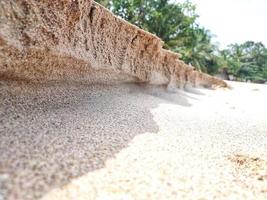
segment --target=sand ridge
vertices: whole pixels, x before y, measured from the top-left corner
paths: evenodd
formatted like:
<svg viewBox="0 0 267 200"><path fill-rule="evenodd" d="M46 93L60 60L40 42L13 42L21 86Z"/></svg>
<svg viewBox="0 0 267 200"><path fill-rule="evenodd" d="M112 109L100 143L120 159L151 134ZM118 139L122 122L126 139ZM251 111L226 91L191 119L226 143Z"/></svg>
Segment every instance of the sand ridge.
<svg viewBox="0 0 267 200"><path fill-rule="evenodd" d="M180 60L180 54L164 49L162 40L156 36L139 28L116 16L108 10L92 0L77 1L79 0L70 1L60 0L56 1L50 0L32 2L27 0L17 1L3 0L0 5L1 20L0 25L0 77L7 79L21 79L39 82L44 80L51 81L85 81L92 79L92 71L97 70L109 75L104 78L111 79L123 79L152 84L163 84L167 85L172 81L176 87L183 87L188 82L195 86L200 85L208 87L227 87L225 82L209 75L196 71L191 67ZM99 82L103 77L99 72L95 79ZM155 81L155 75L161 79Z"/></svg>

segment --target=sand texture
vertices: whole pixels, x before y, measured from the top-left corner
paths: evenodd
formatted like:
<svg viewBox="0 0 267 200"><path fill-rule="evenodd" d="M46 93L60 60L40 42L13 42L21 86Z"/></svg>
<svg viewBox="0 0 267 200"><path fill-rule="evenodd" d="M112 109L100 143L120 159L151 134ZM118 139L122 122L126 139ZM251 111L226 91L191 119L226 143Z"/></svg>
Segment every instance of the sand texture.
<svg viewBox="0 0 267 200"><path fill-rule="evenodd" d="M179 59L180 55L162 48L163 43L158 37L142 30L115 16L103 7L91 0L39 0L22 0L18 1L0 0L0 200L42 200L136 199L267 199L266 163L267 159L267 133L266 86L250 84L229 83L233 90L225 89L228 85L223 81L195 70ZM194 89L192 87L203 86L209 88L224 87L218 90Z"/></svg>
<svg viewBox="0 0 267 200"><path fill-rule="evenodd" d="M188 88L184 91L168 92L163 88L137 84L94 85L90 84L52 82L48 84L38 84L0 81L0 200L30 200L41 199L45 200L130 199L245 199L254 200L267 199L267 116L266 101L267 87L263 85L236 83L229 83L233 90L213 90Z"/></svg>
<svg viewBox="0 0 267 200"><path fill-rule="evenodd" d="M84 81L91 80L93 75L91 71L109 73L108 80L112 80L123 79L129 81L141 82L159 85L168 85L171 83L172 87L179 87L183 88L186 83L190 83L195 86L200 85L207 87L226 87L225 82L203 73L195 71L179 59L179 54L163 49L163 43L161 39L115 16L103 7L91 0L45 0L37 1L21 0L19 1L1 0L0 5L0 79L20 79L38 82L52 80ZM99 82L103 78L98 75L95 79Z"/></svg>

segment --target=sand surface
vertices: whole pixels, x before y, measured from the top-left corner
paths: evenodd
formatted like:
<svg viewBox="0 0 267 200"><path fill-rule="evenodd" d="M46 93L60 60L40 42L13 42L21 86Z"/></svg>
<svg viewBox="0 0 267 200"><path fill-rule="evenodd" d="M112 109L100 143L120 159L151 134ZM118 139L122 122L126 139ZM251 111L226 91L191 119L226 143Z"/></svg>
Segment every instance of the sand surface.
<svg viewBox="0 0 267 200"><path fill-rule="evenodd" d="M267 199L267 85L260 85L229 82L233 90L186 89L187 91L168 92L163 88L154 88L149 86L129 84L119 85L93 85L74 83L60 83L36 84L0 81L0 200L17 200L40 199L46 200L113 199L251 199Z"/></svg>

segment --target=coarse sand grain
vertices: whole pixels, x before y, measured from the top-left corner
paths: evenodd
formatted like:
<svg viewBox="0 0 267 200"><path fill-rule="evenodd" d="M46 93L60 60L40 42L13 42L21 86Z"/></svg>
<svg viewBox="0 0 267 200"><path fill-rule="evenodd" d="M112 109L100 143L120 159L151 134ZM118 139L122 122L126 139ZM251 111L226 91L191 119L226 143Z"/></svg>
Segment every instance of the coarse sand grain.
<svg viewBox="0 0 267 200"><path fill-rule="evenodd" d="M31 200L35 199L50 200L129 199L251 199L267 199L267 86L263 85L227 82L233 89L225 90L221 89L215 90L186 88L185 91L180 90L169 92L164 88L133 84L98 85L54 82L42 84L0 81L0 200Z"/></svg>

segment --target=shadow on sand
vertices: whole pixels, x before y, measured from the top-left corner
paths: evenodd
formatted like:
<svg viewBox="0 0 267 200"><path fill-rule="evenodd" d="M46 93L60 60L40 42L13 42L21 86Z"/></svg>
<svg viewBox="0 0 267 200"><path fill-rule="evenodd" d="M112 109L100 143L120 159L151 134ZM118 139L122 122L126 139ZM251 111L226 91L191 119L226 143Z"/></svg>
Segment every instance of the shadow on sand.
<svg viewBox="0 0 267 200"><path fill-rule="evenodd" d="M151 109L155 108L161 103L172 103L182 106L191 106L187 99L191 96L184 91L168 92L163 88L144 87L140 85L130 84L109 86L105 85L67 84L58 83L42 84L38 85L29 83L1 81L0 88L0 133L0 176L7 175L5 180L0 185L6 193L7 199L36 199L41 197L51 190L69 183L73 179L103 167L107 159L112 157L127 145L135 136L149 132L156 133L159 129L151 113ZM193 93L203 95L203 94L194 89Z"/></svg>

